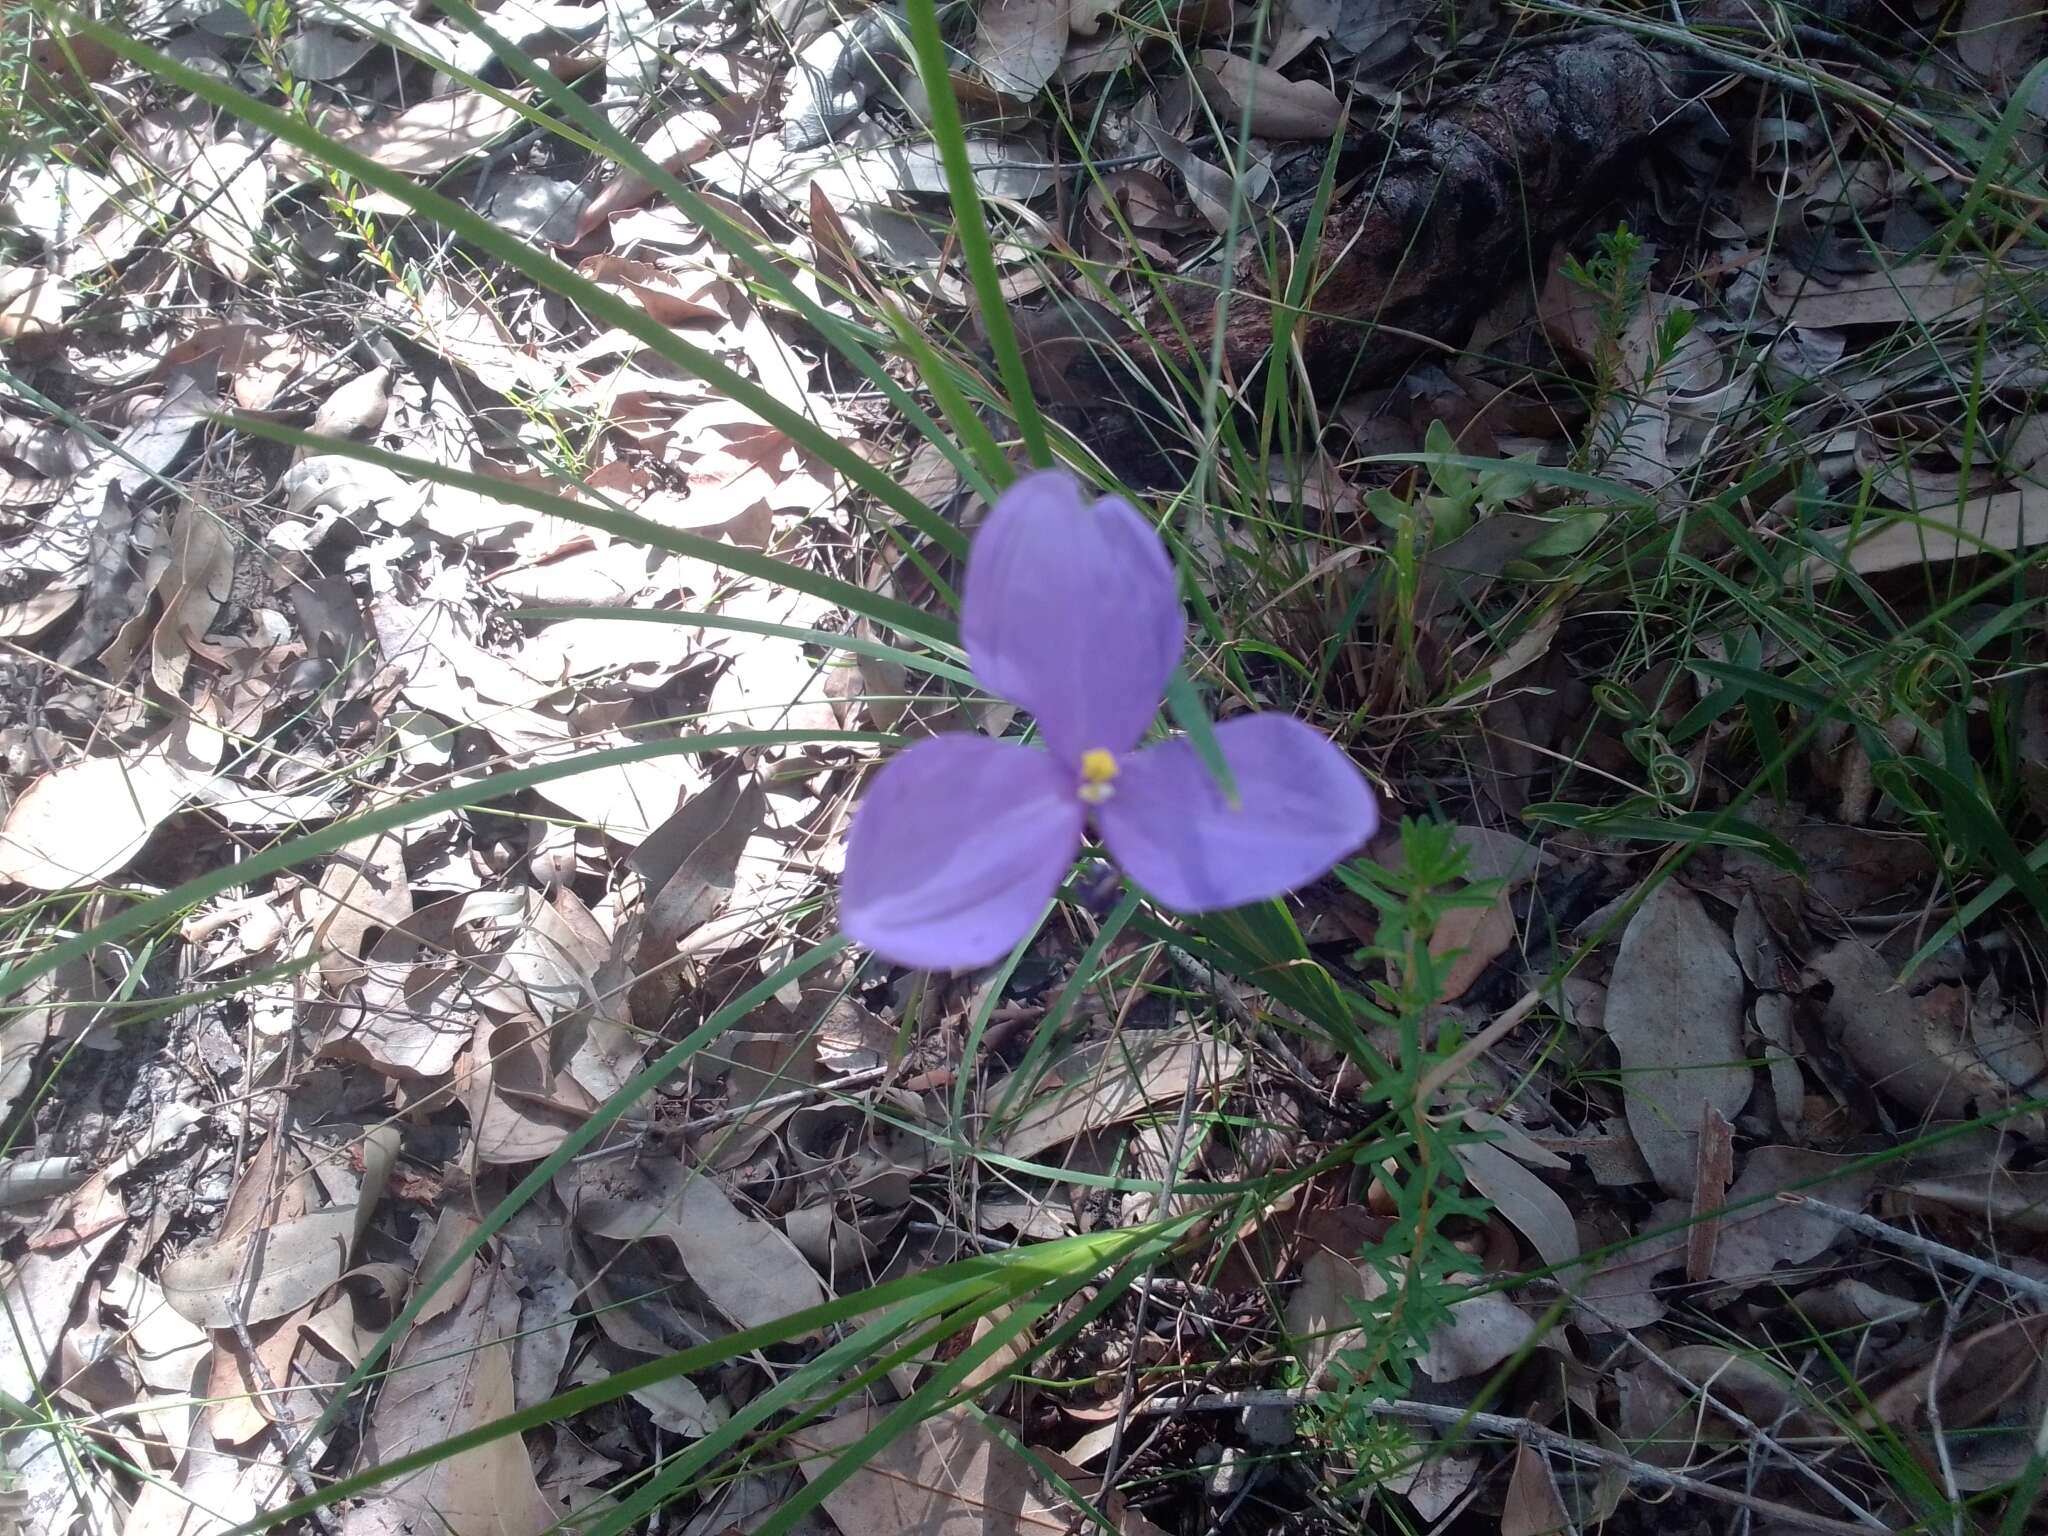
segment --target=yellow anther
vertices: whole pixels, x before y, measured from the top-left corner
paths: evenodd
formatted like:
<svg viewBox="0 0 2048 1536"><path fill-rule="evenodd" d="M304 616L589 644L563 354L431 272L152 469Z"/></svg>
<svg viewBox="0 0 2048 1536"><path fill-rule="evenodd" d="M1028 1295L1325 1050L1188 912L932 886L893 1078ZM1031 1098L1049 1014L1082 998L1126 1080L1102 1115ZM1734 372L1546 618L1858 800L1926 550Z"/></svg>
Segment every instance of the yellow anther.
<svg viewBox="0 0 2048 1536"><path fill-rule="evenodd" d="M1090 803L1101 803L1113 793L1111 782L1120 771L1115 755L1105 749L1094 749L1084 753L1081 760L1081 774L1084 781L1079 790L1080 798Z"/></svg>

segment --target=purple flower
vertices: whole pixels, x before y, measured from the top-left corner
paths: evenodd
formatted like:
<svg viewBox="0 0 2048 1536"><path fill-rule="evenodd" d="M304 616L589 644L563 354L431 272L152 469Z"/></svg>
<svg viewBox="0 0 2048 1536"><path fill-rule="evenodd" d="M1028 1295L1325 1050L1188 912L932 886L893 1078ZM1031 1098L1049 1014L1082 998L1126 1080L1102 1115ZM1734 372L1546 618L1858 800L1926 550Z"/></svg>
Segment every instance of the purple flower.
<svg viewBox="0 0 2048 1536"><path fill-rule="evenodd" d="M1063 470L1028 473L1004 491L973 543L962 596L962 636L977 681L1032 713L1049 751L969 734L942 735L914 744L884 766L855 814L842 879L842 925L849 936L898 964L937 969L984 965L1004 955L1032 929L1076 856L1090 823L1127 875L1163 905L1189 914L1219 910L1279 896L1318 877L1372 836L1379 820L1374 796L1358 769L1320 734L1291 716L1261 712L1222 722L1215 735L1240 797L1234 809L1190 743L1179 737L1136 751L1182 654L1185 620L1168 551L1154 529L1122 498L1086 501L1079 480Z"/></svg>

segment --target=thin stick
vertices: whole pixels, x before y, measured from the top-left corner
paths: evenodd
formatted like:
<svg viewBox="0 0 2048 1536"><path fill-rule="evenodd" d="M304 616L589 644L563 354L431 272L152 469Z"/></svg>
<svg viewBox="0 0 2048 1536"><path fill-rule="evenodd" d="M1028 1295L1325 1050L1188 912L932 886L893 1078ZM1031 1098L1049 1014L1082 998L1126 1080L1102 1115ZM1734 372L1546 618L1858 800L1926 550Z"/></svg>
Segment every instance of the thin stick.
<svg viewBox="0 0 2048 1536"><path fill-rule="evenodd" d="M1697 1391L1707 1405L1745 1434L1753 1438L1761 1449L1780 1458L1796 1474L1833 1500L1861 1523L1880 1532L1890 1531L1890 1525L1787 1449L1762 1427L1713 1394L1708 1384L1696 1383L1631 1334L1625 1335L1627 1343L1651 1366L1684 1391Z"/></svg>
<svg viewBox="0 0 2048 1536"><path fill-rule="evenodd" d="M2048 1303L2048 1283L1974 1256L1871 1217L1809 1197L1786 1193L1776 1198L1809 1209L1849 1229L1919 1256L1938 1261L1962 1272L1997 1282L2036 1301Z"/></svg>
<svg viewBox="0 0 2048 1536"><path fill-rule="evenodd" d="M1528 1017L1541 1002L1541 992L1532 988L1478 1034L1467 1041L1453 1054L1426 1074L1420 1081L1415 1092L1414 1101L1418 1115L1426 1110L1428 1101L1438 1089Z"/></svg>
<svg viewBox="0 0 2048 1536"><path fill-rule="evenodd" d="M1630 1480L1744 1509L1799 1528L1832 1536L1867 1536L1868 1527L1811 1513L1657 1467L1518 1418L1461 1409L1452 1405L1381 1399L1366 1405L1373 1411L1392 1417L1518 1441L1574 1460L1624 1471ZM1175 1399L1156 1399L1132 1410L1137 1415L1233 1411L1244 1407L1300 1404L1309 1395L1293 1390L1237 1392Z"/></svg>

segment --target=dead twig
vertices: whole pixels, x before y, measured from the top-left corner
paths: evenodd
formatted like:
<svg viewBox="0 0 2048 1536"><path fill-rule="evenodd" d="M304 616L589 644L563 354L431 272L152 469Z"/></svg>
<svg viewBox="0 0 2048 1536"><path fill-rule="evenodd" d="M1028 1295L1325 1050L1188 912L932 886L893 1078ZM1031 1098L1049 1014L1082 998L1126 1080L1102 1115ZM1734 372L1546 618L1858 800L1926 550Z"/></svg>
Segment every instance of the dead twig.
<svg viewBox="0 0 2048 1536"><path fill-rule="evenodd" d="M1781 1201L1801 1205L1855 1232L1886 1243L1898 1249L1947 1265L1961 1272L1994 1281L2039 1302L2048 1303L2048 1284L2006 1267L1998 1265L1896 1227L1872 1217L1805 1196L1787 1193L1777 1196Z"/></svg>

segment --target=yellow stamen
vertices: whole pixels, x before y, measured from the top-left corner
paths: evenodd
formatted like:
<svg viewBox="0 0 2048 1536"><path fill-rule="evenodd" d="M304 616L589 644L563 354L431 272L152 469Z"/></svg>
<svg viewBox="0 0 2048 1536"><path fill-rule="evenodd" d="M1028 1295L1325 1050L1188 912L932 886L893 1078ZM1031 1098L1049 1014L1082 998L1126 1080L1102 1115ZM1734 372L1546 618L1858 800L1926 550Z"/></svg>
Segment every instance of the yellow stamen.
<svg viewBox="0 0 2048 1536"><path fill-rule="evenodd" d="M1106 750L1094 749L1084 753L1081 760L1081 772L1084 782L1078 792L1083 801L1097 805L1109 798L1113 792L1111 782L1120 771L1115 755Z"/></svg>

